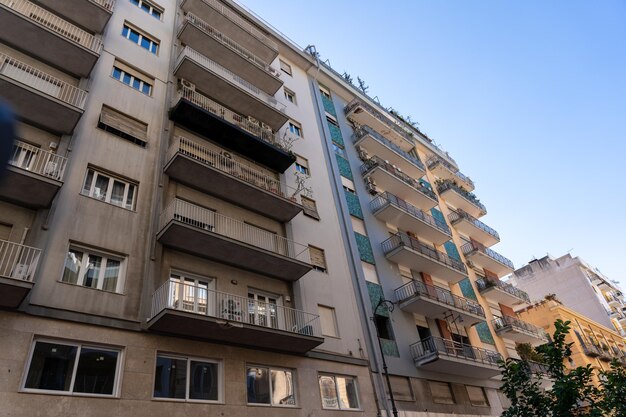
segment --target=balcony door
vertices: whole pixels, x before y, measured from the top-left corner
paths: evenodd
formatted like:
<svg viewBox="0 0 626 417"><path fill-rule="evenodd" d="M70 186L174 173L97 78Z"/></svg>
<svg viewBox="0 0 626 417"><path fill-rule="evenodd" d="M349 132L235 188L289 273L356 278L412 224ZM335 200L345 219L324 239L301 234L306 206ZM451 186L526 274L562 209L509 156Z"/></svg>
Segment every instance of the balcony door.
<svg viewBox="0 0 626 417"><path fill-rule="evenodd" d="M203 315L215 316L215 293L214 289L215 283L213 279L204 277L199 277L183 273L173 272L170 275L170 290L169 294L170 300L170 306L176 309Z"/></svg>
<svg viewBox="0 0 626 417"><path fill-rule="evenodd" d="M24 143L23 145L19 144L15 144L13 148L12 154L10 159L9 164L29 171L33 169L38 151L37 147L30 145Z"/></svg>
<svg viewBox="0 0 626 417"><path fill-rule="evenodd" d="M284 328L283 322L285 320L280 316L280 312L282 311L282 297L277 295L251 290L248 293L248 303L249 323L261 326L275 328Z"/></svg>

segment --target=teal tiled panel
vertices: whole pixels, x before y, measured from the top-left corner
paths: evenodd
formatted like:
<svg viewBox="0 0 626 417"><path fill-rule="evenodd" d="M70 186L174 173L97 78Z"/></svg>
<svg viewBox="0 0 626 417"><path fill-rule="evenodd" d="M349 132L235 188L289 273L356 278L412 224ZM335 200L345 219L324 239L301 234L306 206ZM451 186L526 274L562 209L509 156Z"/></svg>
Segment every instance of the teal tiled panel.
<svg viewBox="0 0 626 417"><path fill-rule="evenodd" d="M374 311L380 300L382 297L384 300L384 296L382 288L379 284L371 283L373 282L366 281L369 296L372 308L372 311ZM389 317L389 311L385 307L381 306L376 313L380 316Z"/></svg>
<svg viewBox="0 0 626 417"><path fill-rule="evenodd" d="M493 344L491 345L495 344L495 342L492 335L486 322L483 322L476 324L475 327L479 336L480 340L484 343Z"/></svg>
<svg viewBox="0 0 626 417"><path fill-rule="evenodd" d="M396 341L387 339L383 339L381 338L380 340L382 348L383 353L385 356L400 357Z"/></svg>
<svg viewBox="0 0 626 417"><path fill-rule="evenodd" d="M449 257L459 261L461 260L460 255L457 248L455 244L452 240L450 240L446 242L445 241L444 246L445 250Z"/></svg>
<svg viewBox="0 0 626 417"><path fill-rule="evenodd" d="M337 154L335 154L339 168L340 174L344 177L353 180L353 176L350 168L348 160Z"/></svg>
<svg viewBox="0 0 626 417"><path fill-rule="evenodd" d="M446 229L448 229L447 224L443 215L442 212L435 208L432 208L430 211L437 224L444 225L446 226Z"/></svg>
<svg viewBox="0 0 626 417"><path fill-rule="evenodd" d="M332 100L323 95L322 94L322 99L324 110L335 117L337 117L335 108L333 103Z"/></svg>
<svg viewBox="0 0 626 417"><path fill-rule="evenodd" d="M431 184L427 181L423 179L419 179L419 182L426 187L431 190L432 190L432 188Z"/></svg>
<svg viewBox="0 0 626 417"><path fill-rule="evenodd" d="M331 134L331 138L333 142L341 146L341 147L345 147L344 141L339 127L331 123L327 123L329 130Z"/></svg>
<svg viewBox="0 0 626 417"><path fill-rule="evenodd" d="M477 301L477 298L471 283L468 278L465 278L465 279L459 282L458 284L464 297L470 299Z"/></svg>
<svg viewBox="0 0 626 417"><path fill-rule="evenodd" d="M368 237L355 232L355 236L361 260L371 264L375 264L375 262L372 249L371 244Z"/></svg>
<svg viewBox="0 0 626 417"><path fill-rule="evenodd" d="M357 195L348 191L344 191L350 215L351 215L360 219L363 219L363 214L361 206L359 201Z"/></svg>

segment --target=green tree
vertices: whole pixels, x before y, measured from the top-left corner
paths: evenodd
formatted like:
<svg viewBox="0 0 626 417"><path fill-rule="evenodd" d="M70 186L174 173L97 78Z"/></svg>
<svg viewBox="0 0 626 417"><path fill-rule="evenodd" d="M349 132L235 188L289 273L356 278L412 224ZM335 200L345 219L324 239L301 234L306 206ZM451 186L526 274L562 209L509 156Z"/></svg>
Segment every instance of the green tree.
<svg viewBox="0 0 626 417"><path fill-rule="evenodd" d="M626 371L621 363L614 359L611 363L611 367L609 371L605 371L601 372L602 392L601 406L606 415L610 415L616 417L626 417Z"/></svg>

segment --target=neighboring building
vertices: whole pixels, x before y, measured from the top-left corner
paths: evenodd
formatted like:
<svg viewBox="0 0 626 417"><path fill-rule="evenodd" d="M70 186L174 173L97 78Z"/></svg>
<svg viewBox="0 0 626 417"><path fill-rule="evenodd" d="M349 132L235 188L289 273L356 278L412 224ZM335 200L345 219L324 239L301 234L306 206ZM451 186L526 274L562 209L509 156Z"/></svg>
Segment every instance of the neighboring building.
<svg viewBox="0 0 626 417"><path fill-rule="evenodd" d="M533 301L538 301L550 294L555 294L563 304L603 326L616 329L622 336L626 336L626 303L621 289L614 283L597 270L579 258L567 254L556 259L549 256L533 260L523 267L516 270L509 279L510 283L527 292Z"/></svg>

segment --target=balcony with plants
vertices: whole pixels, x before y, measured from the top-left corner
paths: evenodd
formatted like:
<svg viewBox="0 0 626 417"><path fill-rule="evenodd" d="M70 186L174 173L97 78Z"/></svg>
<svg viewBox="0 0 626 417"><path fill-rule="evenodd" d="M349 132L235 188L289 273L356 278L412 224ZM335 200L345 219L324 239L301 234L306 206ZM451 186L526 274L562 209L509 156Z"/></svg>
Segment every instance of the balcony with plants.
<svg viewBox="0 0 626 417"><path fill-rule="evenodd" d="M487 213L485 206L480 201L475 194L466 189L453 180L443 179L436 180L436 187L440 196L457 209L461 209L475 218L481 217Z"/></svg>
<svg viewBox="0 0 626 417"><path fill-rule="evenodd" d="M512 261L478 242L473 241L463 244L461 249L466 258L467 259L472 261L472 263L484 269L492 272L499 277L512 273L515 270Z"/></svg>
<svg viewBox="0 0 626 417"><path fill-rule="evenodd" d="M476 282L477 288L482 295L501 304L512 306L530 305L531 301L529 295L522 290L508 283L502 281L496 278L489 278L481 277Z"/></svg>
<svg viewBox="0 0 626 417"><path fill-rule="evenodd" d="M497 231L469 214L461 209L451 210L451 212L448 216L448 218L456 230L487 247L491 246L499 242L500 238Z"/></svg>
<svg viewBox="0 0 626 417"><path fill-rule="evenodd" d="M443 180L447 180L454 181L469 192L473 191L475 187L473 181L462 173L458 168L442 158L436 155L432 155L426 163L428 168L434 175Z"/></svg>

